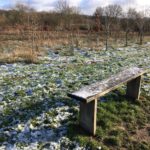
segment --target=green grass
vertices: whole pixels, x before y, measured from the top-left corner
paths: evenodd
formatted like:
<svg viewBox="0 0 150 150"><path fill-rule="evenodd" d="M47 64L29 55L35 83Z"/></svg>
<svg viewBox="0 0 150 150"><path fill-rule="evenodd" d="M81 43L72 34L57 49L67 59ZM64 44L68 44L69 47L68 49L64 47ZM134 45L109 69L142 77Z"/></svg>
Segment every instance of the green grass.
<svg viewBox="0 0 150 150"><path fill-rule="evenodd" d="M134 150L135 149L146 150L150 149L150 143L147 141L138 141L135 137L134 139L134 135L136 135L136 131L145 128L146 124L150 123L150 115L149 117L150 112L149 108L150 104L150 98L142 98L138 101L134 101L126 99L123 94L125 93L125 89L121 88L116 91L110 93L105 96L106 102L100 102L98 103L97 124L97 131L95 136L93 137L91 136L80 128L78 122L79 118L77 114L76 118L76 122L72 120L72 124L70 124L68 132L68 136L72 139L77 141L83 146L89 148L93 150L98 149L98 147L102 147L102 149L113 149L111 150L118 149L122 149L122 148ZM142 96L146 93L142 92Z"/></svg>
<svg viewBox="0 0 150 150"><path fill-rule="evenodd" d="M93 51L83 50L87 53L83 56L80 52L75 52L73 56L69 57L68 55L66 58L67 53L62 51L60 59L55 59L50 55L51 60L41 60L43 64L35 64L29 65L18 64L14 67L6 67L2 66L1 69L2 75L0 79L0 86L3 100L0 103L0 107L3 108L0 118L1 121L0 128L13 128L12 130L19 132L18 129L17 123L12 120L18 120L23 125L30 121L32 126L39 129L41 128L52 129L58 135L59 131L56 130L56 125L59 124L69 127L67 136L69 137L70 143L68 141L60 143L64 149L73 149L75 141L86 149L97 149L101 147L105 150L112 149L112 150L121 149L137 150L140 149L150 149L150 145L147 140L144 139L138 140L136 136L137 131L145 129L147 124L150 124L150 96L149 89L150 79L149 81L150 74L145 75L142 86L148 86L142 89L140 100L135 102L126 99L124 86L110 93L103 97L106 102L98 102L97 127L97 131L95 137L91 136L80 128L79 123L79 113L77 105L74 101L67 97L67 93L77 90L86 85L100 81L129 67L134 66L139 66L149 68L149 56L150 52L148 48L143 49L139 47L138 50L128 47L130 48L119 51L115 48L107 51ZM55 119L59 113L55 108L60 107L56 102L60 102L69 107L68 112L73 114L68 119L61 121L56 121ZM1 130L0 137L0 144L9 141L13 138L11 137L7 137L5 130ZM87 62L97 59L102 61L100 62L87 64ZM49 146L41 141L40 145L42 145L41 149ZM32 88L32 95L27 95L26 91L30 90ZM19 144L24 150L24 146L16 140L16 145ZM87 58L87 54L92 56ZM150 130L146 130L148 134ZM64 58L67 60L60 60ZM65 109L60 112L66 111L66 110Z"/></svg>

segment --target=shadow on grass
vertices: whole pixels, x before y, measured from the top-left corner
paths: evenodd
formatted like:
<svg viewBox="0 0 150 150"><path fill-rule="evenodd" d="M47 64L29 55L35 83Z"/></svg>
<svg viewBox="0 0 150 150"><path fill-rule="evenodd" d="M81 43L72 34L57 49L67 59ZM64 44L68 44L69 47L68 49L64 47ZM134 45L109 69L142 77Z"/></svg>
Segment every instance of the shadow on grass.
<svg viewBox="0 0 150 150"><path fill-rule="evenodd" d="M70 106L74 105L70 101L63 97L58 99L59 101L52 98L51 100L45 99L39 102L33 103L27 107L22 107L18 109L14 110L9 114L5 116L2 112L0 115L1 124L0 125L0 145L3 145L5 141L12 145L20 143L21 144L25 144L29 145L34 143L48 143L42 147L46 146L47 147L51 145L47 144L50 142L59 141L65 134L72 140L77 140L80 144L85 146L94 148L98 146L104 141L107 143L113 140L113 143L121 145L122 141L115 141L114 137L108 139L109 133L116 127L122 123L120 122L125 122L129 130L133 130L133 127L137 126L137 122L141 124L146 122L146 119L141 112L138 107L139 103L131 100L127 100L124 95L124 90L121 92L116 90L102 98L107 101L100 102L100 100L98 104L97 123L97 132L95 137L92 137L85 131L79 126L79 116L78 111L75 111L70 108L70 111L74 114L66 120L58 127L42 126L32 129L28 127L22 131L17 131L14 129L17 125L22 123L25 124L30 120L41 115L42 113L50 111L51 108L56 108L56 102L63 102L66 106Z"/></svg>
<svg viewBox="0 0 150 150"><path fill-rule="evenodd" d="M35 128L30 128L30 120L42 115L43 113L50 112L52 107L53 108L62 107L61 105L57 104L63 102L64 106L66 106L70 105L68 99L61 97L58 102L58 100L52 99L51 100L45 99L43 101L32 103L27 107L23 107L12 111L8 114L6 115L2 113L0 115L0 145L7 144L5 145L9 144L13 145L17 143L23 144L30 144L40 142L48 142L57 141L67 133L67 123L68 117L67 119L62 121L58 127L54 127L49 125L50 121L46 122L45 121L38 126L34 127ZM14 129L20 124L24 124L23 130L18 130ZM70 108L69 107L69 112L73 112L74 111ZM54 119L57 115L58 114L52 116L53 120Z"/></svg>
<svg viewBox="0 0 150 150"><path fill-rule="evenodd" d="M91 149L95 149L100 146L105 149L104 147L109 147L113 146L118 148L124 147L124 145L130 145L127 143L135 144L130 141L130 137L134 134L135 134L137 129L142 128L148 123L148 117L145 111L145 107L149 108L148 104L149 104L146 100L141 102L141 98L139 101L135 101L132 99L127 98L125 95L125 89L120 88L117 90L115 90L106 95L99 100L97 114L97 131L95 137L91 136L78 125L80 124L73 123L69 126L68 135L72 140L75 140L85 147L90 147ZM143 103L147 103L143 105Z"/></svg>

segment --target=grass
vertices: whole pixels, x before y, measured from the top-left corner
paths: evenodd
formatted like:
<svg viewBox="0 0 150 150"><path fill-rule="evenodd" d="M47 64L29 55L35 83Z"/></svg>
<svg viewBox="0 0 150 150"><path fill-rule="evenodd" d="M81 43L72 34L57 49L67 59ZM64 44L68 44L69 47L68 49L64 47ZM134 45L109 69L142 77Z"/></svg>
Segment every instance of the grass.
<svg viewBox="0 0 150 150"><path fill-rule="evenodd" d="M0 63L13 63L18 62L33 63L37 63L38 61L37 55L36 52L35 53L32 49L26 48L24 47L23 49L23 47L18 49L17 49L12 52L6 53L5 52L0 55Z"/></svg>
<svg viewBox="0 0 150 150"><path fill-rule="evenodd" d="M104 39L101 37L97 43L97 35L94 33L90 33L90 36L85 33L79 33L81 34L64 32L50 31L45 31L47 32L41 31L34 31L35 33L33 34L29 32L25 31L22 33L18 33L18 32L14 30L15 31L1 33L0 50L0 63L10 63L19 62L32 63L36 63L38 62L38 58L37 56L45 55L45 50L44 52L43 47L52 48L56 50L57 51L61 51L64 47L68 47L64 55L68 55L69 56L73 54L71 49L73 48L71 47L82 48L87 47L90 49L100 50L104 47L105 47L104 43ZM120 46L121 42L123 47L124 43L124 42L120 40L114 44L114 41L111 37L109 40L109 44L110 44L112 48ZM147 36L146 35L145 40L145 41L149 41L149 37ZM135 39L138 37L134 38Z"/></svg>
<svg viewBox="0 0 150 150"><path fill-rule="evenodd" d="M97 36L95 33L91 33L90 36L87 36L87 33L81 33L76 35L76 33L61 32L53 31L45 32L39 31L35 31L35 33L33 36L30 32L18 33L15 31L9 33L5 32L1 34L0 49L1 54L0 59L0 63L8 63L19 62L32 63L36 63L38 60L37 56L41 56L41 53L45 52L42 47L52 48L56 50L57 51L61 51L63 47L70 47L70 45L77 48L83 48L88 47L89 49L100 50L104 48L105 46L103 37L100 38L98 44L97 41ZM122 42L122 46L124 45L124 41L122 40L118 40L118 41L114 43L114 41L111 37L109 40L109 44L111 45L111 48L118 47ZM65 54L66 55L72 55L72 51L71 54L69 54L70 50L66 50L68 51L64 52ZM147 36L146 35L145 40L145 41L149 41L149 37ZM137 37L133 38L136 39ZM34 41L31 40L35 39L34 40Z"/></svg>
<svg viewBox="0 0 150 150"><path fill-rule="evenodd" d="M98 103L97 124L97 131L95 136L93 137L90 136L84 131L79 127L78 123L72 123L69 128L68 135L71 139L76 140L84 146L94 150L101 146L103 150L112 149L110 150L119 149L126 149L133 150L135 149L148 150L150 149L150 145L149 140L144 140L147 138L144 138L139 141L137 137L136 136L138 131L142 130L140 129L145 129L148 123L149 125L150 121L150 115L149 117L150 111L149 107L150 105L150 97L141 99L139 101L135 102L131 100L127 100L123 95L125 91L121 88L120 87L119 91L115 91L110 94L105 96L106 102L100 102ZM76 122L78 122L79 118L77 114L76 118ZM142 96L146 93L142 92ZM120 94L117 96L116 92Z"/></svg>
<svg viewBox="0 0 150 150"><path fill-rule="evenodd" d="M104 79L111 75L116 73L125 67L135 65L140 66L142 63L142 67L149 66L149 51L148 47L144 49L138 47L138 51L128 49L121 51L119 51L113 47L118 47L115 43L109 51L88 51L88 49L84 49L84 54L75 52L75 54L69 53L68 46L69 41L64 37L64 40L59 33L60 38L58 40L53 34L51 42L47 37L45 40L37 39L36 43L38 48L34 47L34 53L31 48L33 46L27 41L6 40L0 44L2 53L0 60L4 63L22 62L31 63L37 63L38 59L38 56L43 55L46 51L43 47L50 49L51 45L54 49L61 57L66 59L64 62L58 59L50 60L44 64L18 66L12 71L10 66L8 70L17 73L17 75L8 75L6 71L2 69L5 75L0 79L1 89L5 91L4 101L6 101L6 105L1 102L0 105L4 106L2 120L1 127L9 127L13 122L12 118L20 121L24 123L30 120L32 125L39 128L44 125L47 127L47 124L51 129L55 129L55 121L49 122L48 118L55 118L59 112L55 110L55 104L57 101L65 104L70 107L70 111L74 114L68 119L61 123L69 126L67 137L73 141L77 141L80 145L85 147L85 149L100 149L101 147L105 150L112 149L127 149L132 150L139 149L146 150L150 149L150 145L148 141L150 129L149 125L150 123L150 96L148 96L149 91L142 90L140 101L134 102L132 100L128 100L124 97L125 91L124 87L118 89L108 94L103 98L105 102L98 102L97 127L96 136L93 137L84 131L79 126L79 113L77 107L74 108L74 104L65 94L72 91L77 90L82 86ZM46 116L42 122L38 121L36 117L43 113L44 107ZM8 142L7 138L11 138L4 134L0 136L0 143ZM85 62L89 59L92 62L94 58L102 60L102 62L96 63L96 62L88 64ZM27 91L34 87L32 91L33 95L28 95ZM83 47L88 45L82 38L83 42L81 46ZM149 85L150 81L146 80L142 85ZM72 143L69 148L64 144L64 148L73 149ZM54 104L54 110L48 111L48 108L52 107ZM22 86L24 89L16 89L17 86ZM74 58L73 60L67 61L67 58ZM55 66L47 66L47 63ZM63 44L63 39L66 44ZM141 133L143 134L141 139Z"/></svg>

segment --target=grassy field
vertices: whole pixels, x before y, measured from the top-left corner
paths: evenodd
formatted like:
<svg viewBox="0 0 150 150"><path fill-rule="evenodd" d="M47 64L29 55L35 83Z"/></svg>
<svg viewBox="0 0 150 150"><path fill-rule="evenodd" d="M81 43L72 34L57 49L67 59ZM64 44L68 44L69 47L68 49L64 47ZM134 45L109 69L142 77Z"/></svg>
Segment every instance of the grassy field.
<svg viewBox="0 0 150 150"><path fill-rule="evenodd" d="M46 150L64 149L85 150L89 149L120 150L150 150L150 72L144 75L142 82L141 95L140 100L135 102L131 100L127 100L124 96L126 88L125 85L101 98L98 103L97 131L94 137L89 135L79 127L78 123L79 121L79 104L76 100L72 100L67 97L67 93L71 92L91 83L102 80L127 68L134 66L142 67L146 69L150 69L150 46L149 39L142 45L130 43L128 47L124 47L122 43L116 44L112 44L106 52L103 44L97 49L93 49L88 44L73 48L71 46L59 44L52 46L45 43L39 44L36 50L36 44L34 44L34 51L32 51L32 43L28 43L28 41L9 40L5 40L1 42L1 52L5 55L1 55L0 76L0 149L18 149ZM35 62L31 60L35 58Z"/></svg>
<svg viewBox="0 0 150 150"><path fill-rule="evenodd" d="M0 63L10 63L19 62L34 63L38 63L38 56L43 56L48 51L46 50L50 48L57 51L61 50L63 47L69 49L73 48L71 47L78 48L86 48L94 50L100 50L105 49L105 33L99 33L83 31L84 32L71 31L73 32L55 31L26 31L10 30L1 32L0 33ZM114 38L115 35L111 34L113 35L110 37L108 42L111 47L121 47L125 45L125 37L124 33L120 33L117 37L118 38ZM129 46L133 43L137 43L139 42L139 38L136 33L129 35ZM144 40L144 44L145 43L150 40L150 36L145 36ZM67 52L70 53L70 50Z"/></svg>

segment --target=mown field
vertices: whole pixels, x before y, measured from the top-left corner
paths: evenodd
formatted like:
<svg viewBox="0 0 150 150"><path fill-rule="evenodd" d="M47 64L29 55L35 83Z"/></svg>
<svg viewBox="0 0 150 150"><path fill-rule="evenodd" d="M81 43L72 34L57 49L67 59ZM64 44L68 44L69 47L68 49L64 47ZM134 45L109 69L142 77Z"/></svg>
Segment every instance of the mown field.
<svg viewBox="0 0 150 150"><path fill-rule="evenodd" d="M18 63L13 63L5 64L3 61L0 66L0 149L17 150L21 149L44 150L70 149L79 150L95 149L114 150L150 150L150 71L143 76L140 100L135 102L131 100L128 100L124 97L126 85L123 86L101 98L98 103L98 110L97 129L96 136L90 136L78 126L79 116L79 104L78 102L67 97L67 93L76 90L85 85L99 81L130 67L135 66L142 67L146 69L150 69L150 42L145 42L143 45L131 44L127 47L113 45L106 51L103 47L97 51L86 47L70 49L66 46L61 46L53 48L46 46L41 47L46 51L44 55L37 56L39 60L38 63L28 64L22 62ZM3 54L6 50L11 51L10 46L3 47Z"/></svg>

